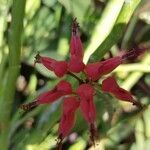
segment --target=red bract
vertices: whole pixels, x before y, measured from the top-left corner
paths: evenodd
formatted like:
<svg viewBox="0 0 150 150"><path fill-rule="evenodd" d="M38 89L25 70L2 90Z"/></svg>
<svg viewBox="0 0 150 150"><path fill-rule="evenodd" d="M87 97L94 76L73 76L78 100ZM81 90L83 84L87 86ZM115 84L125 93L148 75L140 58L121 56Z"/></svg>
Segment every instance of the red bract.
<svg viewBox="0 0 150 150"><path fill-rule="evenodd" d="M87 76L89 79L90 80L94 81L98 80L101 76L105 75L111 72L122 63L122 58L118 56L119 57L114 57L104 61L94 63L88 64L87 64L85 68L85 72Z"/></svg>
<svg viewBox="0 0 150 150"><path fill-rule="evenodd" d="M55 74L59 77L61 77L65 75L68 71L68 67L67 69L68 65L67 62L63 61L56 61L52 63L52 66L54 69Z"/></svg>
<svg viewBox="0 0 150 150"><path fill-rule="evenodd" d="M83 62L83 47L80 37L78 29L79 27L77 21L76 23L76 18L73 22L72 28L72 32L70 44L70 60L68 65L69 71L70 71L74 72L79 73L81 70L82 72L85 66Z"/></svg>
<svg viewBox="0 0 150 150"><path fill-rule="evenodd" d="M133 103L133 105L135 105L139 107L141 107L141 104L135 100L130 92L120 87L119 86L116 81L114 77L109 77L105 79L102 83L102 89L104 92L108 92L110 93L118 99L123 101L127 101Z"/></svg>
<svg viewBox="0 0 150 150"><path fill-rule="evenodd" d="M65 95L71 94L72 93L72 89L70 83L66 81L60 81L54 89L48 91L43 93L36 98L36 101L26 104L21 105L20 107L25 110L28 110L37 106L38 105L47 103L51 103L55 101L59 98Z"/></svg>
<svg viewBox="0 0 150 150"><path fill-rule="evenodd" d="M81 59L83 58L83 46L80 38L79 31L79 26L75 18L73 21L72 28L72 32L70 44L70 54L71 58L73 56L75 56Z"/></svg>
<svg viewBox="0 0 150 150"><path fill-rule="evenodd" d="M94 143L94 141L96 134L96 129L95 125L96 117L96 109L93 101L93 97L95 92L93 87L89 84L83 84L79 86L76 92L79 95L80 99L80 107L83 115L85 119L88 123L90 128L91 134L91 139Z"/></svg>
<svg viewBox="0 0 150 150"><path fill-rule="evenodd" d="M78 73L83 70L84 70L85 65L84 64L82 60L75 56L72 56L68 64L68 66L69 70L68 68L69 71Z"/></svg>
<svg viewBox="0 0 150 150"><path fill-rule="evenodd" d="M74 125L75 121L75 113L76 111L79 106L79 101L74 97L68 97L64 99L63 108L63 112L61 118L61 120L59 126L59 135L58 139L57 148L58 150L61 149L62 141L70 132Z"/></svg>
<svg viewBox="0 0 150 150"><path fill-rule="evenodd" d="M80 107L82 112L84 116L84 117L88 123L93 123L96 119L96 113L94 103L93 104L94 88L89 84L83 84L79 86L76 92L79 95L81 103L80 101Z"/></svg>
<svg viewBox="0 0 150 150"><path fill-rule="evenodd" d="M104 81L103 79L102 86L102 91L106 92L110 92L110 93L114 91L119 88L119 87L114 77L110 77L106 78Z"/></svg>
<svg viewBox="0 0 150 150"><path fill-rule="evenodd" d="M68 65L66 61L57 61L51 58L47 57L40 56L39 53L36 57L35 63L39 63L43 64L46 68L52 71L54 71L55 74L59 77L61 77L65 75L68 71L67 68L68 70Z"/></svg>
<svg viewBox="0 0 150 150"><path fill-rule="evenodd" d="M64 99L63 107L63 111L59 127L59 136L60 134L62 138L66 137L68 135L72 128L74 123L75 116L75 112L76 110L79 106L79 102L76 98L72 96L73 97L68 97Z"/></svg>

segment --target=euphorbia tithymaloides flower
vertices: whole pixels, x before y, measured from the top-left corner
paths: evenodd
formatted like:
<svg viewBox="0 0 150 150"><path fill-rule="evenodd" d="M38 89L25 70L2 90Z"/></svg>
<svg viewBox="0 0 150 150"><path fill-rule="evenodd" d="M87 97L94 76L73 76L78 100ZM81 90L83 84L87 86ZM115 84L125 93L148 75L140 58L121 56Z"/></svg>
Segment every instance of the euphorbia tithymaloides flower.
<svg viewBox="0 0 150 150"><path fill-rule="evenodd" d="M56 87L51 90L45 92L40 95L35 99L37 100L30 103L21 105L21 108L25 110L28 110L37 106L38 105L47 103L51 103L55 101L61 97L65 95L68 95L72 93L72 88L70 83L66 81L63 80L59 82Z"/></svg>
<svg viewBox="0 0 150 150"><path fill-rule="evenodd" d="M89 84L81 84L78 88L76 92L79 96L80 102L80 108L83 115L85 119L89 125L91 136L91 140L93 143L96 136L96 109L93 101L94 93L95 95L94 87Z"/></svg>
<svg viewBox="0 0 150 150"><path fill-rule="evenodd" d="M116 81L114 77L110 77L106 78L104 81L103 79L102 86L102 91L107 92L111 94L115 97L120 100L130 102L134 104L132 105L135 105L139 107L141 107L141 104L133 98L132 94L128 91L120 87L119 86Z"/></svg>
<svg viewBox="0 0 150 150"><path fill-rule="evenodd" d="M64 96L63 112L60 121L59 130L59 134L58 149L62 148L61 147L62 140L70 133L75 121L75 112L79 106L82 114L89 126L90 131L91 135L91 139L93 142L96 135L96 110L93 99L95 92L95 88L94 86L96 81L100 79L104 75L108 74L111 72L122 63L129 58L134 58L146 50L146 48L133 50L126 53L121 56L117 56L106 60L88 64L86 66L83 62L83 48L81 40L79 34L79 26L75 19L72 24L72 31L70 45L70 58L69 62L63 61L59 61L52 58L47 57L38 55L36 57L35 63L40 63L48 69L56 74L56 76L61 77L66 74L70 75L79 81L79 86L76 91L72 91L70 83L64 80L59 82L54 89L48 91L38 96L36 100L28 104L25 104L21 106L22 109L27 110L41 104L51 103L57 100L61 97ZM119 86L113 77L109 77L102 82L102 91L107 92L111 94L118 99L130 102L139 107L141 107L140 102L136 101L131 94L131 93L119 87ZM77 75L73 74L73 72L76 73L82 72L86 75L84 79L79 78Z"/></svg>
<svg viewBox="0 0 150 150"><path fill-rule="evenodd" d="M114 57L104 61L92 63L91 64L87 64L85 68L85 72L89 80L95 81L99 79L102 76L107 74L111 72L122 63L122 57L120 56L116 57Z"/></svg>
<svg viewBox="0 0 150 150"><path fill-rule="evenodd" d="M77 73L82 72L85 66L83 62L83 46L80 38L79 31L79 26L75 19L73 22L72 27L72 32L70 44L70 60L68 64L68 67L69 71Z"/></svg>
<svg viewBox="0 0 150 150"><path fill-rule="evenodd" d="M60 77L64 76L67 72L68 67L67 67L68 65L66 61L58 61L48 57L44 57L39 55L38 53L35 58L36 58L35 63L39 63L43 64L46 68L52 71L55 71L53 72L57 75L56 76Z"/></svg>
<svg viewBox="0 0 150 150"><path fill-rule="evenodd" d="M60 122L59 126L59 130L57 131L59 131L58 144L58 149L60 149L62 144L62 140L69 134L74 125L75 121L75 113L78 107L79 107L79 103L80 103L78 99L73 96L69 96L71 97L67 97L64 99L63 106L63 111Z"/></svg>

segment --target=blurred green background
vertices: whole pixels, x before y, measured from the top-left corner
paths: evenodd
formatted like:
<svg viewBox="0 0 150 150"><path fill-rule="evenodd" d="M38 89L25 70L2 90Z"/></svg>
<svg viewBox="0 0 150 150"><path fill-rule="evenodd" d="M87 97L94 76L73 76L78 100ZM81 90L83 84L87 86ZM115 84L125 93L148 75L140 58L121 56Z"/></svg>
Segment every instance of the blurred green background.
<svg viewBox="0 0 150 150"><path fill-rule="evenodd" d="M84 62L93 62L104 58L106 59L113 56L119 55L121 50L130 50L139 46L144 47L150 46L150 0L57 0L0 0L0 94L0 150L50 150L55 149L57 135L58 123L61 113L61 100L51 105L43 105L29 112L24 112L19 109L20 104L32 101L42 92L52 88L56 85L59 80L54 74L46 69L41 65L37 64L35 68L33 67L34 57L38 51L43 55L51 57L60 60L69 60L69 44L71 33L71 23L73 18L76 17L80 25L80 33L84 46L85 53ZM120 85L124 88L131 91L135 96L137 100L146 105L142 110L138 110L130 104L118 101L109 95L98 92L94 99L97 109L97 122L99 137L95 148L90 146L88 142L89 136L88 127L78 110L75 127L72 132L64 142L63 147L66 150L83 150L87 149L106 150L148 150L150 147L150 111L149 107L150 93L150 54L146 51L142 56L135 60L130 60L113 71ZM74 89L78 86L77 82L71 77L65 75L64 79L72 83Z"/></svg>

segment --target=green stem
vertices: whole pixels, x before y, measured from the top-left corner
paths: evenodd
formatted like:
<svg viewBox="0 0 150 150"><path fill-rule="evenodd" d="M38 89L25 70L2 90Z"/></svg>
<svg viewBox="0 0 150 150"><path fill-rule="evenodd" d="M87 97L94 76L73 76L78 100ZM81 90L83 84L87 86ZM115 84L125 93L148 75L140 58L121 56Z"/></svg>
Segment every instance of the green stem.
<svg viewBox="0 0 150 150"><path fill-rule="evenodd" d="M1 109L0 118L0 124L1 130L0 141L0 145L3 146L3 150L7 150L9 145L9 139L10 123L10 119L12 108L12 103L13 105L15 91L16 81L19 73L20 67L20 62L21 42L21 38L23 27L23 21L25 9L25 6L26 0L13 0L12 11L12 20L10 29L9 34L9 44L8 42L9 48L9 65L7 74L5 77L5 83L3 88L2 95L0 101L0 111Z"/></svg>
<svg viewBox="0 0 150 150"><path fill-rule="evenodd" d="M74 74L72 72L68 72L67 74L73 77L79 81L79 83L84 83L84 81Z"/></svg>

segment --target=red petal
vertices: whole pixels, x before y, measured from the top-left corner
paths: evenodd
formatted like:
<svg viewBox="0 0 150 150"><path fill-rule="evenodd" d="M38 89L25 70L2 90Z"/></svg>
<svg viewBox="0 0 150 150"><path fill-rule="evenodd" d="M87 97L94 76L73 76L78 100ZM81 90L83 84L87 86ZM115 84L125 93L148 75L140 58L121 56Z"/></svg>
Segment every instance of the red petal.
<svg viewBox="0 0 150 150"><path fill-rule="evenodd" d="M72 92L72 88L70 83L66 81L63 80L59 82L56 87L51 90L45 92L41 94L36 98L37 100L33 102L26 104L21 105L20 107L25 110L28 110L40 104L51 103L55 101L61 97L65 95L71 94Z"/></svg>
<svg viewBox="0 0 150 150"><path fill-rule="evenodd" d="M87 76L90 80L95 81L99 79L100 78L99 71L100 62L96 62L96 63L87 64L85 67L85 70L84 70Z"/></svg>
<svg viewBox="0 0 150 150"><path fill-rule="evenodd" d="M68 67L68 66L67 62L63 61L57 61L51 58L47 57L40 56L39 53L36 57L35 63L38 62L36 63L41 63L48 69L52 71L54 71L54 72L58 77L62 77L63 76L67 73Z"/></svg>
<svg viewBox="0 0 150 150"><path fill-rule="evenodd" d="M63 61L54 61L51 65L53 69L53 70L58 77L61 77L63 76L67 73L68 69L67 71L68 67L67 62Z"/></svg>
<svg viewBox="0 0 150 150"><path fill-rule="evenodd" d="M96 120L96 110L95 106L93 102L93 100L83 99L81 99L80 106L80 108L85 119L89 124L94 123Z"/></svg>
<svg viewBox="0 0 150 150"><path fill-rule="evenodd" d="M72 93L72 88L70 83L64 80L60 81L57 85L57 91L62 93L63 94L67 95Z"/></svg>
<svg viewBox="0 0 150 150"><path fill-rule="evenodd" d="M40 104L51 103L55 101L62 96L62 94L56 91L50 90L52 91L48 91L41 94L37 99L37 103Z"/></svg>
<svg viewBox="0 0 150 150"><path fill-rule="evenodd" d="M132 94L128 91L122 88L118 88L111 93L114 95L115 95L115 97L121 100L128 101L132 102L133 100Z"/></svg>
<svg viewBox="0 0 150 150"><path fill-rule="evenodd" d="M73 21L72 30L72 34L70 44L70 60L68 65L69 67L69 71L77 73L79 73L79 72L84 70L84 66L85 66L83 62L83 47L79 34L79 30L78 32L79 28L78 23L77 24L76 20Z"/></svg>
<svg viewBox="0 0 150 150"><path fill-rule="evenodd" d="M83 57L83 48L81 40L79 35L76 35L72 34L70 44L70 54L72 56L70 57L75 56L80 59L84 58Z"/></svg>
<svg viewBox="0 0 150 150"><path fill-rule="evenodd" d="M79 106L80 102L74 97L68 97L66 98L65 98L63 106L63 113L66 114L71 113L69 112L74 112Z"/></svg>
<svg viewBox="0 0 150 150"><path fill-rule="evenodd" d="M52 58L40 56L40 58L39 62L43 64L46 68L52 71L53 71L52 63L53 63L57 60L52 59Z"/></svg>
<svg viewBox="0 0 150 150"><path fill-rule="evenodd" d="M69 113L68 115L66 114L62 116L59 127L59 135L63 136L61 137L63 138L67 136L70 132L74 125L75 119L75 113Z"/></svg>
<svg viewBox="0 0 150 150"><path fill-rule="evenodd" d="M79 31L79 26L77 21L75 20L77 19L73 20L72 28L72 32L70 44L70 53L71 57L74 56L75 56L80 59L84 58L83 57L83 46L80 38Z"/></svg>
<svg viewBox="0 0 150 150"><path fill-rule="evenodd" d="M100 76L107 74L111 72L122 63L122 58L118 56L119 57L114 57L107 60L101 62L101 64L99 68L99 72Z"/></svg>
<svg viewBox="0 0 150 150"><path fill-rule="evenodd" d="M68 70L72 72L79 73L81 71L83 71L85 66L82 60L79 58L75 56L72 56L68 64Z"/></svg>
<svg viewBox="0 0 150 150"><path fill-rule="evenodd" d="M119 86L116 81L114 77L109 77L103 81L102 84L102 89L103 91L111 93L112 95L118 99L123 101L127 101L130 102L139 107L142 107L140 103L141 102L138 102L135 100L130 92L120 87Z"/></svg>
<svg viewBox="0 0 150 150"><path fill-rule="evenodd" d="M79 95L80 99L80 108L83 115L83 116L88 123L89 124L90 132L90 138L92 142L93 145L95 140L95 139L97 136L97 131L95 123L96 123L96 108L93 101L94 92L94 88L91 85L87 84L82 84L82 86L81 84L77 90L77 94Z"/></svg>
<svg viewBox="0 0 150 150"><path fill-rule="evenodd" d="M118 89L118 85L114 77L110 77L106 78L104 81L103 79L102 86L102 90L106 92L110 92L116 89Z"/></svg>
<svg viewBox="0 0 150 150"><path fill-rule="evenodd" d="M83 84L79 86L76 92L79 95L80 99L80 107L84 117L89 124L91 123L95 123L94 122L96 118L96 109L94 103L93 104L94 89L91 85L87 84Z"/></svg>
<svg viewBox="0 0 150 150"><path fill-rule="evenodd" d="M88 64L85 68L85 72L90 80L96 81L97 80L102 76L107 74L111 72L122 63L122 58L118 56L118 57L111 58L107 60L101 62L91 63L93 64Z"/></svg>
<svg viewBox="0 0 150 150"><path fill-rule="evenodd" d="M59 128L59 137L60 135L62 139L67 136L70 132L74 125L75 119L75 112L77 109L79 105L79 103L76 99L75 97L68 97L64 100L63 107L63 112L60 123Z"/></svg>
<svg viewBox="0 0 150 150"><path fill-rule="evenodd" d="M95 91L94 92L94 88L89 84L81 84L78 88L76 92L81 98L86 99L92 99Z"/></svg>

